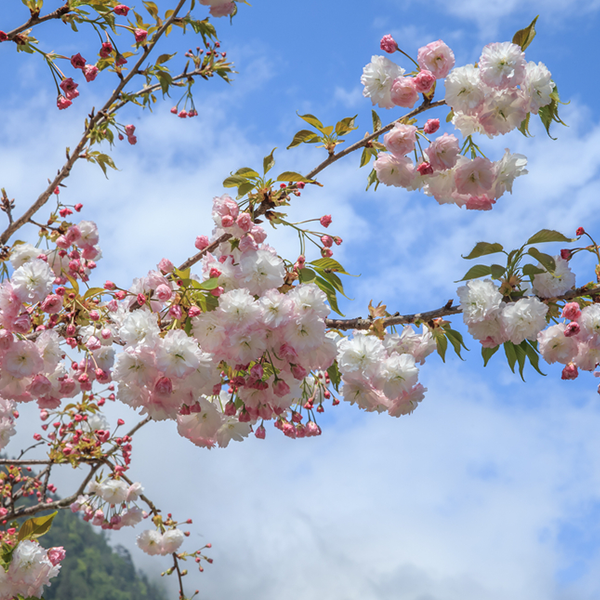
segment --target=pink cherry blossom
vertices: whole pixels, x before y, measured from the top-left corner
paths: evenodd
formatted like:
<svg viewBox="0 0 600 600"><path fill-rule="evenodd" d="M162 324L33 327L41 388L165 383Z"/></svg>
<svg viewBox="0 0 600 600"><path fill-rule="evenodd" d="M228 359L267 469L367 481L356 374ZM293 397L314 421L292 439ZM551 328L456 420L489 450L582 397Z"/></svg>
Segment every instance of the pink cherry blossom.
<svg viewBox="0 0 600 600"><path fill-rule="evenodd" d="M407 108L412 108L418 99L418 93L416 88L414 79L410 77L397 77L393 83L390 93L390 98L394 105Z"/></svg>

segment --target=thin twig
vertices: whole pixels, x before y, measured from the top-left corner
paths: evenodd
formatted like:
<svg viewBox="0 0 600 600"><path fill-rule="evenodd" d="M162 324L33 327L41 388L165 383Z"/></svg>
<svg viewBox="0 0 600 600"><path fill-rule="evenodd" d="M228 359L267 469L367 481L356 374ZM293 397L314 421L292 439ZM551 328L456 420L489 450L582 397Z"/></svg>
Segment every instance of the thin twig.
<svg viewBox="0 0 600 600"><path fill-rule="evenodd" d="M7 33L8 40L11 40L20 33L34 26L49 20L60 18L71 11L68 0L65 5L42 17L36 16L31 16L27 22Z"/></svg>

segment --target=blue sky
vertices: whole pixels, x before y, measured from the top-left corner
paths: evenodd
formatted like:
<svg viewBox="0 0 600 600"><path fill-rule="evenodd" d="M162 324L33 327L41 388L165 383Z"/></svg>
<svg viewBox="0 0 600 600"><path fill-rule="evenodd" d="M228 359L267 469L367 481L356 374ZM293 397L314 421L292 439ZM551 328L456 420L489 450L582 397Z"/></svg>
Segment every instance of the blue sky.
<svg viewBox="0 0 600 600"><path fill-rule="evenodd" d="M190 588L201 588L201 598L376 600L591 600L599 597L600 417L595 379L586 373L574 382L561 382L559 369L547 366L545 379L528 369L524 384L497 355L484 371L476 342L470 340L466 362L432 356L420 372L428 395L412 416L399 419L363 413L344 404L324 414L321 439L290 441L269 427L266 441L252 440L208 453L178 437L172 424L160 423L139 433L132 474L164 510L195 521L191 540L212 541L215 562L203 575L190 574ZM347 292L355 300L342 306L348 316L363 315L371 298L401 312L434 309L455 297L456 283L471 265L461 258L480 239L515 247L544 226L571 235L580 224L600 238L598 211L600 154L599 89L595 63L600 3L562 0L428 2L382 0L378 3L257 0L251 8L243 5L233 23L217 20L222 46L239 71L231 86L215 80L197 85L198 119L180 120L169 113L170 100L150 114L129 110L121 121L137 125L138 145L116 144L113 155L120 169L107 182L97 168L78 164L62 193L66 202L84 202L83 217L98 221L104 257L99 264L98 282L108 277L124 285L153 268L163 255L178 263L194 252L193 239L212 230L209 214L212 197L223 193L222 179L242 166L256 166L276 146L277 169L307 172L324 157L313 147L284 150L302 124L296 113L312 112L328 124L358 113L356 141L370 125L371 102L361 96L360 73L379 48L380 36L390 32L413 57L419 46L441 38L453 48L459 64L476 61L484 44L508 40L539 13L538 34L526 58L547 63L567 105L560 112L569 127L555 126L553 141L536 125L529 140L516 133L482 144L495 159L508 147L529 157L528 171L489 213L469 213L393 187L364 193L367 169L358 170L358 156L341 161L321 175L322 189L308 191L289 211L295 221L332 213L331 231L345 239L336 256L358 279L348 279ZM35 197L62 162L65 146L75 145L84 115L115 85L110 80L81 85L82 94L68 111L57 112L51 78L41 63L0 43L1 107L0 183L21 207ZM58 24L35 31L49 48L69 55L78 51L91 61L96 40L79 41ZM24 7L16 1L0 6L0 30L22 22ZM297 256L296 239L277 231L268 239L287 259ZM8 447L15 452L30 441L35 412L23 407L22 436ZM575 262L578 286L592 279L591 263ZM136 561L153 573L168 566L134 551ZM112 535L113 542L134 545L135 531ZM66 495L75 475L66 471L57 480ZM381 117L390 121L402 113L381 110ZM48 10L62 3L47 1Z"/></svg>

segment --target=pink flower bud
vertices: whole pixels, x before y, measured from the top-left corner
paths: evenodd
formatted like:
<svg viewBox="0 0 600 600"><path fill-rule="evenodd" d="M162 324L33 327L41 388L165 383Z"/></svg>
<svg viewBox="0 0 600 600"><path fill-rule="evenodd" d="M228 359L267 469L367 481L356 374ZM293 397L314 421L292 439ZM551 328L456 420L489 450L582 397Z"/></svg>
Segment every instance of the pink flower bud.
<svg viewBox="0 0 600 600"><path fill-rule="evenodd" d="M0 31L0 42L4 42L4 41L8 40L8 36L4 31Z"/></svg>
<svg viewBox="0 0 600 600"><path fill-rule="evenodd" d="M231 400L229 400L226 404L225 406L224 413L226 416L233 416L236 414L237 410L236 411L235 403Z"/></svg>
<svg viewBox="0 0 600 600"><path fill-rule="evenodd" d="M429 92L433 86L436 80L435 76L429 70L423 69L414 77L414 81L417 92L425 94Z"/></svg>
<svg viewBox="0 0 600 600"><path fill-rule="evenodd" d="M89 312L89 316L92 321L97 321L100 319L100 315L98 311L97 310L93 310Z"/></svg>
<svg viewBox="0 0 600 600"><path fill-rule="evenodd" d="M82 57L80 53L73 55L70 60L72 66L76 69L83 69L86 63L86 60Z"/></svg>
<svg viewBox="0 0 600 600"><path fill-rule="evenodd" d="M121 16L127 16L128 13L130 9L125 5L121 4L114 6L114 13Z"/></svg>
<svg viewBox="0 0 600 600"><path fill-rule="evenodd" d="M325 258L329 258L333 255L333 251L331 249L327 248L323 248L321 252L321 255Z"/></svg>
<svg viewBox="0 0 600 600"><path fill-rule="evenodd" d="M570 260L572 256L571 251L570 249L561 249L560 251L560 255L562 259L568 261Z"/></svg>
<svg viewBox="0 0 600 600"><path fill-rule="evenodd" d="M320 238L322 243L325 248L330 248L333 244L333 239L330 235L325 235Z"/></svg>
<svg viewBox="0 0 600 600"><path fill-rule="evenodd" d="M583 227L579 227L576 231L576 235L579 236L581 236L585 234L585 231Z"/></svg>
<svg viewBox="0 0 600 600"><path fill-rule="evenodd" d="M196 239L195 243L195 247L199 250L203 250L209 246L210 244L208 237L203 235L204 236L198 236Z"/></svg>
<svg viewBox="0 0 600 600"><path fill-rule="evenodd" d="M437 119L431 119L427 120L424 126L424 133L429 135L434 133L438 131L440 127L440 123L439 119L435 118Z"/></svg>
<svg viewBox="0 0 600 600"><path fill-rule="evenodd" d="M221 218L221 223L223 227L231 227L234 223L235 222L232 216L228 215L226 215Z"/></svg>
<svg viewBox="0 0 600 600"><path fill-rule="evenodd" d="M64 97L64 96L60 95L57 99L57 106L59 110L63 110L67 108L72 105L72 102Z"/></svg>
<svg viewBox="0 0 600 600"><path fill-rule="evenodd" d="M572 363L568 363L564 368L562 372L561 379L566 380L572 380L578 378L578 370L577 366Z"/></svg>
<svg viewBox="0 0 600 600"><path fill-rule="evenodd" d="M568 319L572 321L575 321L581 317L581 311L578 303L574 302L566 303L563 308L562 315L563 318Z"/></svg>
<svg viewBox="0 0 600 600"><path fill-rule="evenodd" d="M86 64L83 69L83 73L87 83L91 82L95 80L99 71L99 70L95 65L87 64Z"/></svg>
<svg viewBox="0 0 600 600"><path fill-rule="evenodd" d="M83 204L79 203L74 206L75 211L80 212L83 207Z"/></svg>
<svg viewBox="0 0 600 600"><path fill-rule="evenodd" d="M103 42L101 48L99 55L102 58L109 58L107 57L111 55L114 50L111 43L109 42Z"/></svg>
<svg viewBox="0 0 600 600"><path fill-rule="evenodd" d="M320 224L325 228L326 228L331 224L332 220L331 215L325 215L320 218Z"/></svg>
<svg viewBox="0 0 600 600"><path fill-rule="evenodd" d="M292 364L291 369L292 374L295 379L300 380L304 379L308 374L308 372L305 368L300 365L293 365Z"/></svg>
<svg viewBox="0 0 600 600"><path fill-rule="evenodd" d="M397 42L393 38L391 35L388 34L383 36L380 42L380 49L388 53L392 54L396 52L398 48Z"/></svg>
<svg viewBox="0 0 600 600"><path fill-rule="evenodd" d="M580 326L579 325L576 321L573 321L567 325L564 331L564 336L567 337L571 337L576 335L579 334L580 330Z"/></svg>
<svg viewBox="0 0 600 600"><path fill-rule="evenodd" d="M174 266L172 262L165 258L162 258L158 265L159 270L164 274L170 273L174 270Z"/></svg>
<svg viewBox="0 0 600 600"><path fill-rule="evenodd" d="M53 566L57 566L65 557L66 553L63 547L54 547L49 549L47 553L48 558L50 562L51 562Z"/></svg>
<svg viewBox="0 0 600 600"><path fill-rule="evenodd" d="M174 319L178 320L182 320L183 313L182 310L181 306L177 304L175 304L170 307L169 312L169 313Z"/></svg>
<svg viewBox="0 0 600 600"><path fill-rule="evenodd" d="M282 379L277 379L273 384L273 393L278 397L284 397L290 393L290 388L288 384Z"/></svg>
<svg viewBox="0 0 600 600"><path fill-rule="evenodd" d="M263 425L262 424L256 429L255 433L255 437L259 439L265 439L266 435L266 431Z"/></svg>
<svg viewBox="0 0 600 600"><path fill-rule="evenodd" d="M42 311L46 312L50 314L55 314L61 311L62 305L62 298L58 295L54 294L46 297L46 299L42 302L41 307Z"/></svg>
<svg viewBox="0 0 600 600"><path fill-rule="evenodd" d="M139 28L134 29L134 34L135 40L137 44L141 44L145 42L147 37L147 31Z"/></svg>
<svg viewBox="0 0 600 600"><path fill-rule="evenodd" d="M224 288L220 286L217 287L210 292L212 296L218 297L223 294L224 290Z"/></svg>
<svg viewBox="0 0 600 600"><path fill-rule="evenodd" d="M201 312L202 312L200 308L196 306L191 306L188 311L188 316L191 318L195 317L201 314Z"/></svg>

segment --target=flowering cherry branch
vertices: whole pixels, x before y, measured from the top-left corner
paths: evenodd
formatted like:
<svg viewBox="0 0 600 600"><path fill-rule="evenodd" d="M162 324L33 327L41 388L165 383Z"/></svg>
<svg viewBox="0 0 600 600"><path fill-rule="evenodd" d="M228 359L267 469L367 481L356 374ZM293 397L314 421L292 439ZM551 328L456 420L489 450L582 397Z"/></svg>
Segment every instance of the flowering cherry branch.
<svg viewBox="0 0 600 600"><path fill-rule="evenodd" d="M125 87L137 74L141 66L154 49L163 35L176 19L187 0L179 0L171 15L162 24L143 47L143 51L127 76L122 77L116 88L100 110L90 115L90 119L85 128L84 133L72 153L67 150L67 161L44 191L22 216L10 223L0 236L0 245L5 245L12 235L25 224L43 207L60 184L68 177L73 166L77 160L81 158L89 142L89 138L92 131L107 121L107 115L113 104L120 96Z"/></svg>

